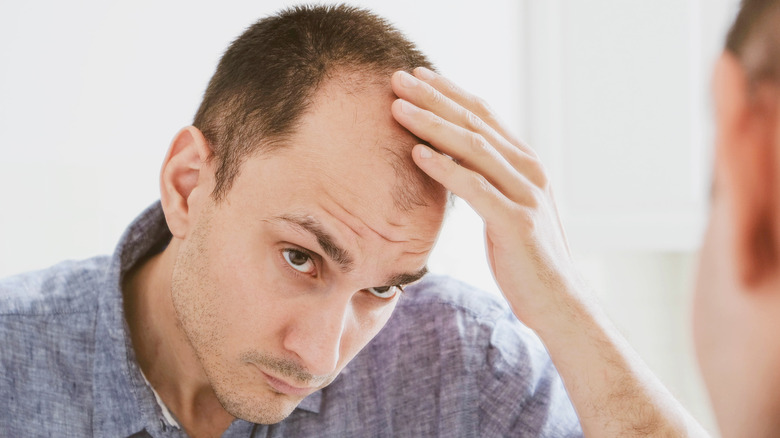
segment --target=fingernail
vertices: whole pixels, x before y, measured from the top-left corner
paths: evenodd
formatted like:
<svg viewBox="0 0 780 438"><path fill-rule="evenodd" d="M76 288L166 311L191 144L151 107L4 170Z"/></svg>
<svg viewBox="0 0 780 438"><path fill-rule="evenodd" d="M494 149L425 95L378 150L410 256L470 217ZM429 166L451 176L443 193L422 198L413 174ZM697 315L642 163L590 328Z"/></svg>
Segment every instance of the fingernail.
<svg viewBox="0 0 780 438"><path fill-rule="evenodd" d="M401 100L402 113L403 112L407 114L413 114L417 112L419 110L414 105L404 100Z"/></svg>
<svg viewBox="0 0 780 438"><path fill-rule="evenodd" d="M421 146L419 152L419 156L424 159L431 158L432 154L430 149L424 146Z"/></svg>
<svg viewBox="0 0 780 438"><path fill-rule="evenodd" d="M415 70L416 75L420 78L426 80L431 80L435 78L435 74L430 70L424 67L417 67Z"/></svg>
<svg viewBox="0 0 780 438"><path fill-rule="evenodd" d="M405 87L411 88L415 86L417 80L408 73L404 71L402 71L400 81L401 79L401 84Z"/></svg>

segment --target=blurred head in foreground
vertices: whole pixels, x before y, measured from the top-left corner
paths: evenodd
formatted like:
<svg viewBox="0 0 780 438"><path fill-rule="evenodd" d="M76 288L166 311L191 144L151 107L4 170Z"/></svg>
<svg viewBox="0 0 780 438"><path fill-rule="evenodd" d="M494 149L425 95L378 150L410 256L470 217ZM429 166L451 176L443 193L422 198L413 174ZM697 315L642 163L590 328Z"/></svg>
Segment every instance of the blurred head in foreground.
<svg viewBox="0 0 780 438"><path fill-rule="evenodd" d="M710 220L702 249L694 308L694 331L698 358L722 434L726 437L757 437L780 436L780 92L780 0L744 0L737 18L728 35L725 49L716 65L713 82L716 125L716 145Z"/></svg>

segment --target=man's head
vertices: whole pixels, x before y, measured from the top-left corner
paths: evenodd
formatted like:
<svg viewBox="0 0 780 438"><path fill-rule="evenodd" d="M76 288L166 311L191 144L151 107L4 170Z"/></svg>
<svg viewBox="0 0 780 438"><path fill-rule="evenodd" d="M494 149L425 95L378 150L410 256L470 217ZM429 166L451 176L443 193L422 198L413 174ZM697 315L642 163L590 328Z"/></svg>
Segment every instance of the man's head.
<svg viewBox="0 0 780 438"><path fill-rule="evenodd" d="M702 250L695 303L694 324L697 353L722 433L725 437L740 436L777 436L780 432L780 314L780 110L780 0L745 0L727 39L726 49L717 63L713 83L717 132L712 201L709 225Z"/></svg>
<svg viewBox="0 0 780 438"><path fill-rule="evenodd" d="M392 71L429 64L411 44L385 22L367 12L343 7L313 7L288 10L254 24L230 46L209 86L194 124L175 137L161 171L162 204L173 239L166 251L176 254L170 296L183 333L222 406L234 416L261 423L281 422L306 395L330 383L344 367L384 326L400 296L399 287L421 277L442 221L447 197L444 189L416 168L410 156L411 147L420 141L394 121L389 109L395 98L388 82Z"/></svg>
<svg viewBox="0 0 780 438"><path fill-rule="evenodd" d="M289 137L295 130L301 116L312 103L316 92L323 84L345 72L352 76L346 88L386 85L393 71L402 70L410 71L419 66L433 69L432 64L415 46L385 20L365 10L342 6L295 7L258 21L233 42L223 56L209 84L193 123L203 134L211 148L217 173L214 195L217 200L222 199L230 188L244 160L257 151L269 152L288 144ZM414 199L400 199L401 203L418 203L422 201Z"/></svg>

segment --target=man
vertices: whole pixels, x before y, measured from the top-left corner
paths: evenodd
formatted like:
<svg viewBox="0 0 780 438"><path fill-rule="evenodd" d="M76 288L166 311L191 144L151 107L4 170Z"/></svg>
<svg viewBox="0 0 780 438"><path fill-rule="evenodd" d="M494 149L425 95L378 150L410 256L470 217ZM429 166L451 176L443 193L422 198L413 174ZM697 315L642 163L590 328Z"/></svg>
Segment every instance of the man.
<svg viewBox="0 0 780 438"><path fill-rule="evenodd" d="M194 122L177 133L164 160L160 178L161 198L130 226L112 256L65 264L0 281L0 393L0 431L7 436L502 436L581 436L577 417L544 348L501 302L453 281L435 276L409 287L426 273L426 259L437 237L449 193L415 165L410 149L420 141L412 132L433 138L414 125L416 118L396 95L421 105L416 95L424 83L408 73L434 75L426 58L391 26L368 12L346 7L299 7L257 22L230 46L212 78Z"/></svg>
<svg viewBox="0 0 780 438"><path fill-rule="evenodd" d="M300 117L282 118L292 130L275 130L264 124L265 112L241 112L261 124L223 123L248 98L244 90L217 85L222 74L254 64L231 63L240 38L225 56L203 103L226 90L208 125L204 111L174 139L161 174L162 213L155 205L129 230L112 263L99 259L5 281L1 324L8 343L2 351L5 427L20 435L36 420L71 433L177 435L177 423L194 436L247 433L253 428L235 417L275 426L255 426L254 433L270 435L551 435L578 434L546 361L515 320L514 315L540 335L566 385L585 433L592 436L688 436L705 434L645 368L589 298L574 269L543 168L532 151L515 139L484 104L426 67L422 57L392 68L391 91L362 62L296 64L303 72L324 71L311 95L296 88L274 87L270 90L306 103ZM716 71L715 88L718 129L714 199L697 294L696 338L702 366L724 436L776 436L778 342L773 339L779 312L777 185L775 148L780 146L780 114L777 95L780 1L749 0L744 3ZM400 297L396 287L420 277L444 209L445 192L413 168L398 151L418 139L425 140L414 146L410 156L425 174L470 203L485 221L490 266L514 316L501 314L500 307L475 301L474 292L442 279L424 280ZM264 149L231 161L220 148L233 140L238 150L251 144L235 140L258 134L263 129ZM105 286L105 291L72 292L72 284ZM281 35L296 41L302 29L286 29ZM388 319L388 326L360 353L356 354ZM308 54L322 54L323 46L310 44ZM94 380L84 384L85 369L94 369ZM275 55L298 59L287 50Z"/></svg>
<svg viewBox="0 0 780 438"><path fill-rule="evenodd" d="M715 70L713 85L717 131L713 190L710 221L702 250L694 308L696 351L723 437L780 437L780 341L780 222L780 114L780 0L743 0ZM429 113L419 115L415 121L396 115L400 123L458 161L460 166L440 155L427 153L424 145L415 146L415 161L429 175L469 202L485 220L490 260L496 279L515 314L538 333L548 349L572 399L587 436L680 436L705 435L653 378L582 292L570 265L552 201L544 175L532 152L518 145L480 104L463 104L479 117L452 116L458 111L446 111L439 99L419 100L456 127ZM439 77L426 81L462 105L465 99L451 91ZM459 134L469 139L459 142L451 139Z"/></svg>
<svg viewBox="0 0 780 438"><path fill-rule="evenodd" d="M399 97L410 100L433 112L417 112L414 117L403 115L394 107L396 119L413 133L454 158L459 164L418 144L413 154L420 169L469 202L485 220L491 265L497 281L515 314L540 335L563 379L580 418L586 436L680 436L705 435L699 426L684 412L639 361L584 294L571 265L545 176L532 151L517 143L484 107L454 90L439 76L423 80L452 99L432 98L434 90L418 83L416 95L394 87ZM780 140L780 0L743 0L723 53L717 63L713 83L717 131L713 191L710 221L702 251L694 310L696 351L723 437L780 437L780 342L776 341L780 326Z"/></svg>
<svg viewBox="0 0 780 438"><path fill-rule="evenodd" d="M727 38L726 49L716 64L713 86L717 130L710 221L702 250L695 302L694 333L701 370L711 398L721 432L724 437L774 437L780 435L780 344L777 337L780 327L780 196L780 153L780 0L744 0L737 18Z"/></svg>

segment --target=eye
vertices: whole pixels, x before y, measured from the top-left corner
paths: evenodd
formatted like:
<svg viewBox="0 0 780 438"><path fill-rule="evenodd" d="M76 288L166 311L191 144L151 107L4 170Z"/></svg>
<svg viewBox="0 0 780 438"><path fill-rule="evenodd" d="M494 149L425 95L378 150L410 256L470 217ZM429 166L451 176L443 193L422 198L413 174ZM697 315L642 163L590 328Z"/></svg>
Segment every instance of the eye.
<svg viewBox="0 0 780 438"><path fill-rule="evenodd" d="M377 287L367 288L366 290L375 296L379 298L386 299L390 299L394 297L398 291L403 289L399 286L385 286L381 287Z"/></svg>
<svg viewBox="0 0 780 438"><path fill-rule="evenodd" d="M288 265L297 271L301 272L301 273L313 275L315 268L315 264L311 257L306 253L302 251L288 248L282 251L283 256Z"/></svg>

